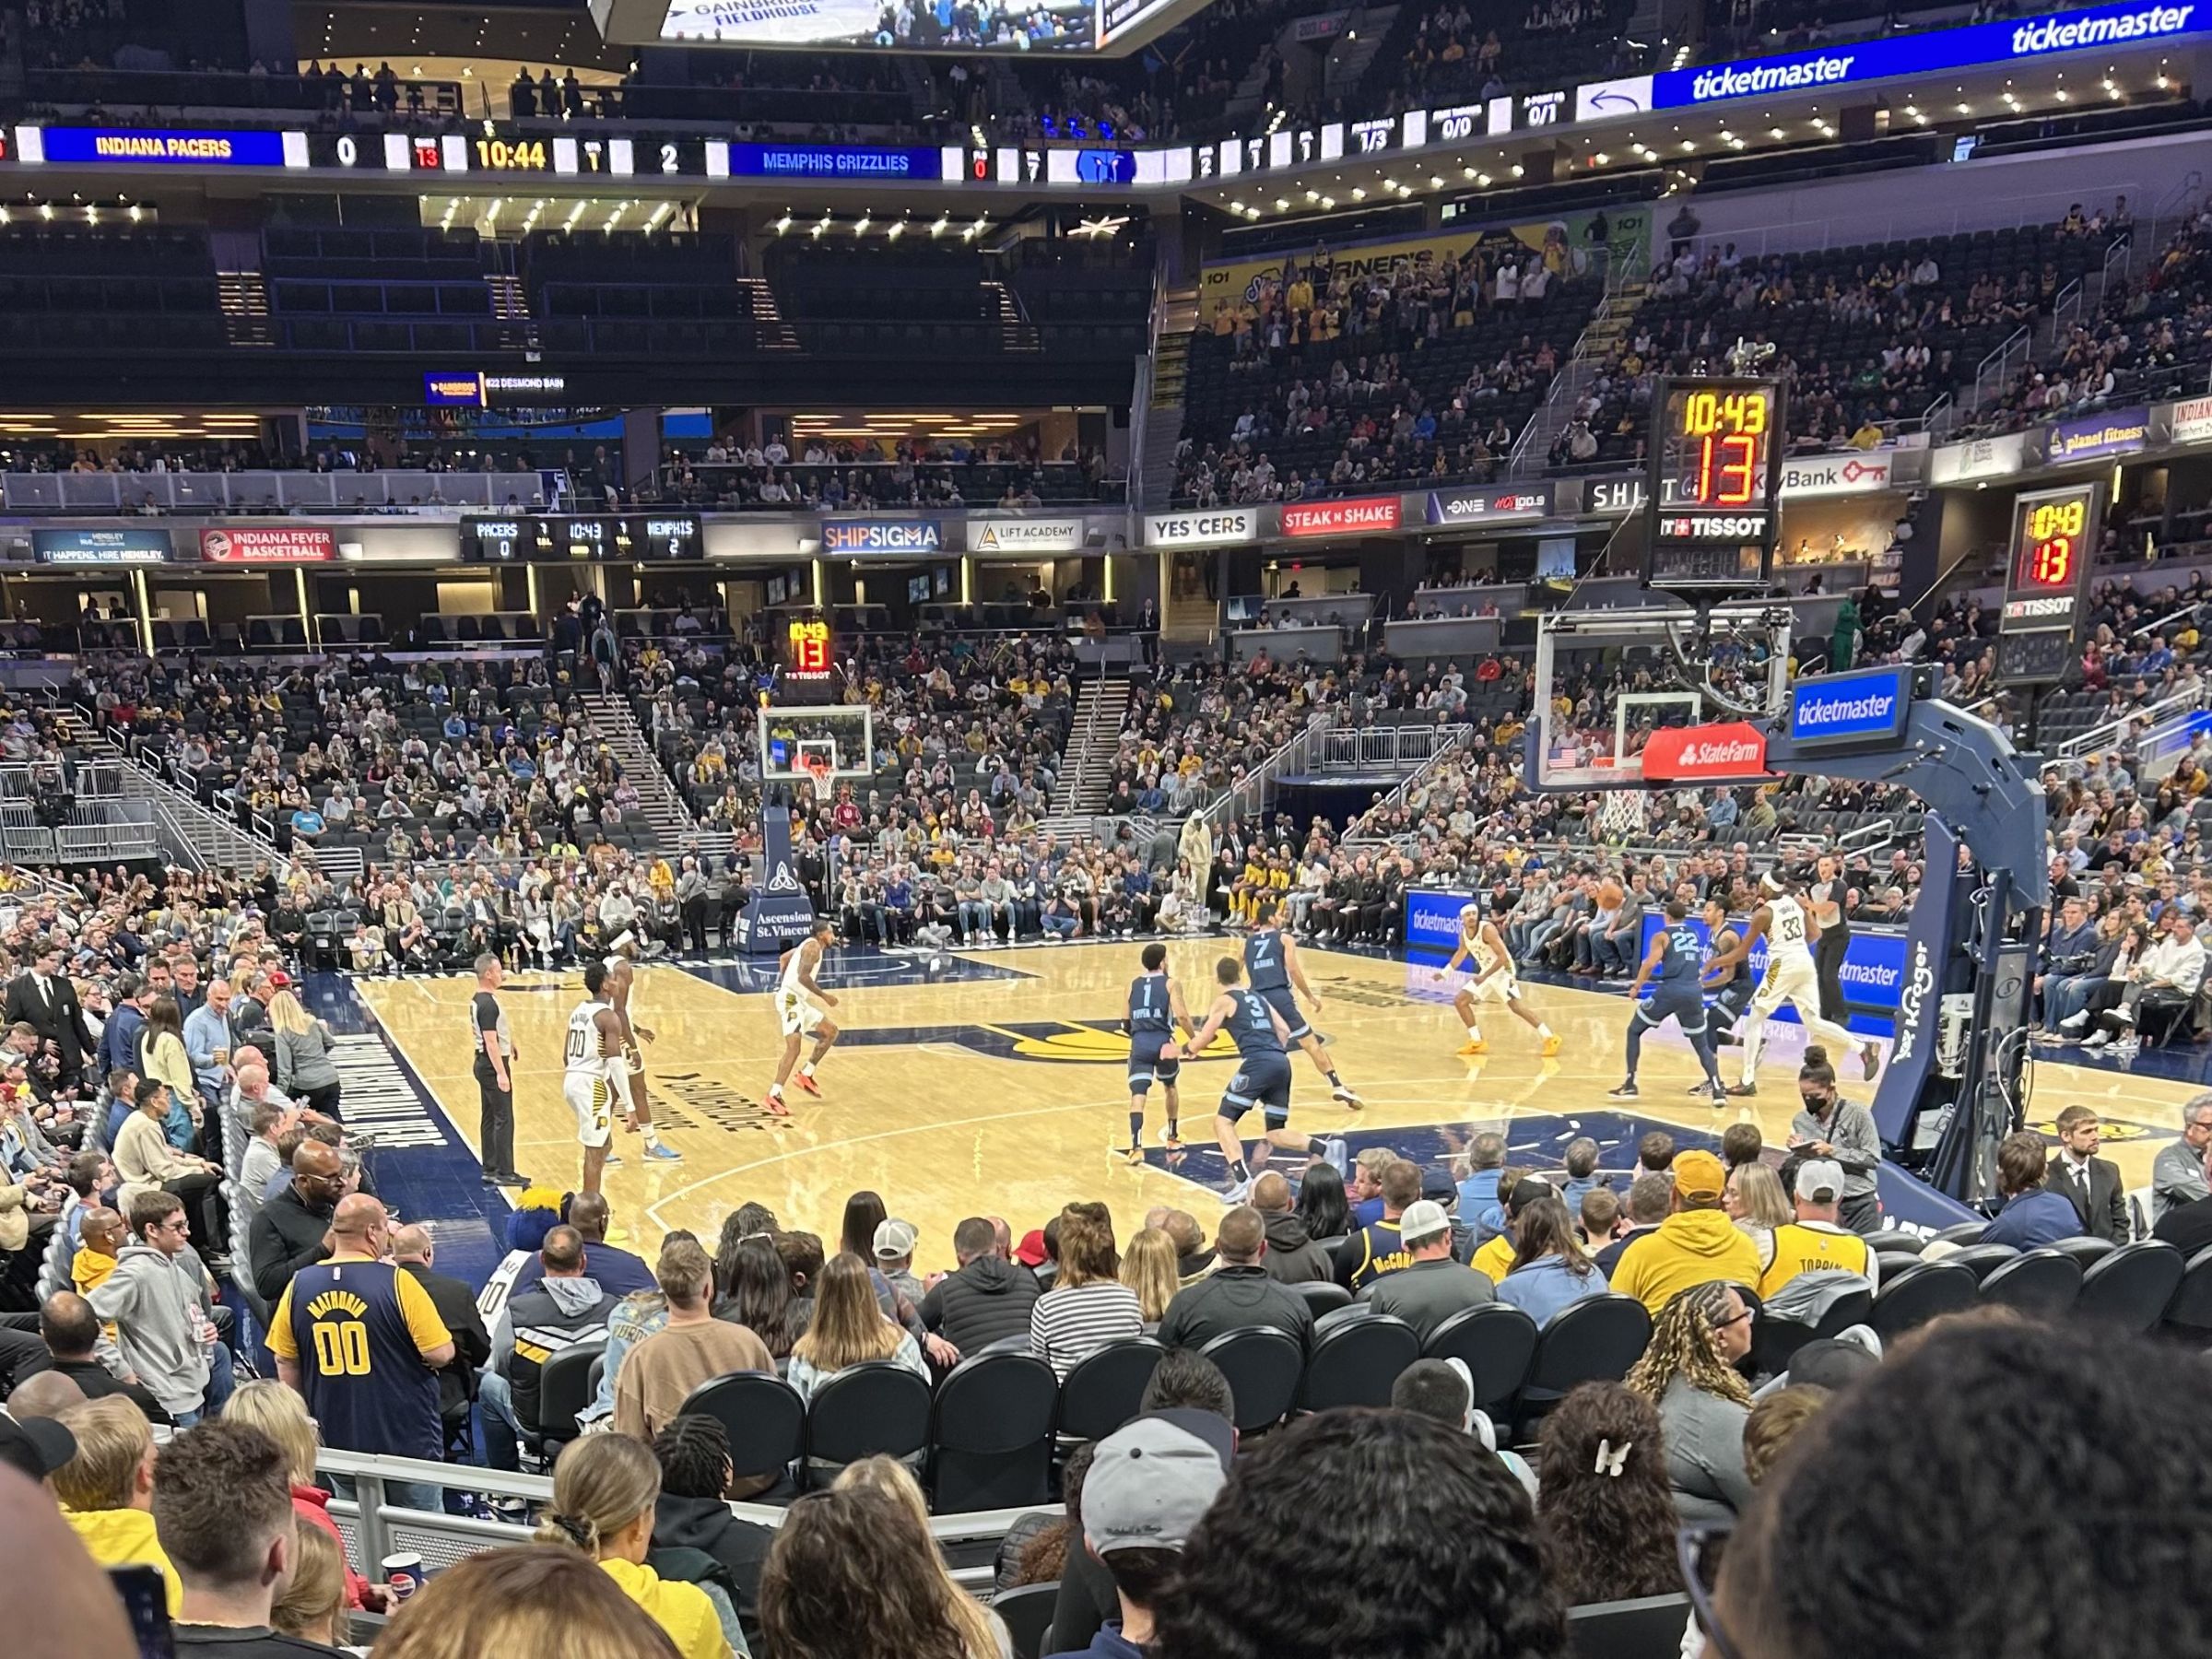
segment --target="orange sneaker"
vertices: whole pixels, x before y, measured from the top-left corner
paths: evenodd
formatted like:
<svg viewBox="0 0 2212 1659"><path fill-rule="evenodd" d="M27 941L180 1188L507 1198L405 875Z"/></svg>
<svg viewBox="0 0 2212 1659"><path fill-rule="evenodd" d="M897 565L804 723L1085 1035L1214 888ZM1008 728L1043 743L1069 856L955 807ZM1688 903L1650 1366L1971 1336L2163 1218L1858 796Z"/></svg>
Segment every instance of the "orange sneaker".
<svg viewBox="0 0 2212 1659"><path fill-rule="evenodd" d="M1560 1054L1564 1045L1563 1040L1559 1035L1554 1034L1544 1039L1541 1047L1542 1057L1548 1058Z"/></svg>
<svg viewBox="0 0 2212 1659"><path fill-rule="evenodd" d="M1468 1057L1480 1055L1487 1053L1488 1045L1485 1040L1475 1039L1464 1043L1456 1052L1457 1055Z"/></svg>
<svg viewBox="0 0 2212 1659"><path fill-rule="evenodd" d="M822 1092L815 1079L807 1074L798 1073L794 1076L793 1081L800 1088L818 1098Z"/></svg>

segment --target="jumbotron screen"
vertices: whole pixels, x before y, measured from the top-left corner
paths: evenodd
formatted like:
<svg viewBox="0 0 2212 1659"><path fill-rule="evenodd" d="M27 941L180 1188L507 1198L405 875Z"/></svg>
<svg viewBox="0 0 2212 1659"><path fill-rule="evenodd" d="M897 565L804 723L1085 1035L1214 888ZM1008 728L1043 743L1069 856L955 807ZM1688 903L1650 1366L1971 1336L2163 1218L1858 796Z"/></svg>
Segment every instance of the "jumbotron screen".
<svg viewBox="0 0 2212 1659"><path fill-rule="evenodd" d="M687 43L753 48L818 48L974 53L1124 53L1199 8L1199 0L592 0L593 15L608 41L630 44Z"/></svg>

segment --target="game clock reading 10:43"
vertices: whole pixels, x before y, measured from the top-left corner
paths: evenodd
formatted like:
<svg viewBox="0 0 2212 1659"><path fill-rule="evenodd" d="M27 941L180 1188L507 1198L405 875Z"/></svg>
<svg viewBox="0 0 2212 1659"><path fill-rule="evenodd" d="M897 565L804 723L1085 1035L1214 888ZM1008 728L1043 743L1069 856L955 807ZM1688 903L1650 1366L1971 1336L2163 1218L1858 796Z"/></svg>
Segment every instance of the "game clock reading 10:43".
<svg viewBox="0 0 2212 1659"><path fill-rule="evenodd" d="M830 698L837 651L832 628L824 618L806 616L788 616L783 622L779 697L793 702L827 702Z"/></svg>
<svg viewBox="0 0 2212 1659"><path fill-rule="evenodd" d="M1657 409L1652 484L1647 495L1648 530L1645 575L1647 585L1717 588L1754 584L1767 578L1773 541L1774 465L1782 425L1782 392L1772 380L1735 378L1663 382Z"/></svg>

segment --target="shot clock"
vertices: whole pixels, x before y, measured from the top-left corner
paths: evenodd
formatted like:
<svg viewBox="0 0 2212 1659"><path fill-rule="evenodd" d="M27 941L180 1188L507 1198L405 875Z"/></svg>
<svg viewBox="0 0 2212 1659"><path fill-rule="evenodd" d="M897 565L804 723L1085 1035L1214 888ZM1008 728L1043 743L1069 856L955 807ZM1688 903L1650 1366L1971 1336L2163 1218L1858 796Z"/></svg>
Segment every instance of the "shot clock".
<svg viewBox="0 0 2212 1659"><path fill-rule="evenodd" d="M836 644L833 627L822 615L813 613L785 613L776 620L779 630L779 670L777 692L780 700L796 703L827 703L831 700L833 673L836 665Z"/></svg>
<svg viewBox="0 0 2212 1659"><path fill-rule="evenodd" d="M1646 496L1645 586L1713 594L1756 588L1769 579L1776 528L1776 482L1783 434L1783 398L1778 381L1758 378L1662 380L1655 397L1651 484Z"/></svg>
<svg viewBox="0 0 2212 1659"><path fill-rule="evenodd" d="M2015 503L2003 606L2000 617L1997 668L2001 681L2015 684L2049 683L2062 678L2075 653L2086 575L2100 537L2104 484L2100 479L2020 495Z"/></svg>

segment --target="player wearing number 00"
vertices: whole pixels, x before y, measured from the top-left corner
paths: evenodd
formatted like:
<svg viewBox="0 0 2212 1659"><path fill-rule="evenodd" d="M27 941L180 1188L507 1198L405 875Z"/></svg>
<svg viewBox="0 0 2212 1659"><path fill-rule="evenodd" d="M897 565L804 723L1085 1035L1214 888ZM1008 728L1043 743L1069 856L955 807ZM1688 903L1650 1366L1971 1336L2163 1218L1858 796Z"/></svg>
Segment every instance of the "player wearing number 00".
<svg viewBox="0 0 2212 1659"><path fill-rule="evenodd" d="M622 1019L606 995L609 971L602 959L587 960L582 974L586 995L570 1016L564 1043L563 1097L574 1113L582 1157L582 1192L598 1194L609 1157L615 1103L620 1100L628 1073Z"/></svg>
<svg viewBox="0 0 2212 1659"><path fill-rule="evenodd" d="M1471 961L1476 972L1454 995L1454 1007L1468 1037L1458 1053L1464 1056L1477 1056L1488 1051L1478 1025L1477 1006L1484 1004L1505 1006L1539 1035L1545 1058L1559 1054L1563 1041L1530 1006L1517 981L1513 961L1493 917L1484 916L1478 904L1469 903L1459 912L1460 940L1448 962L1437 972L1437 982L1442 984L1463 961ZM1515 901L1512 894L1499 894L1492 902L1495 913L1504 914Z"/></svg>
<svg viewBox="0 0 2212 1659"><path fill-rule="evenodd" d="M1280 1013L1257 993L1241 987L1242 967L1235 957L1224 957L1216 965L1219 991L1202 1027L1182 1044L1180 1058L1192 1059L1226 1029L1240 1052L1239 1066L1219 1101L1216 1134L1232 1182L1224 1201L1241 1203L1274 1146L1305 1152L1331 1162L1342 1174L1347 1160L1343 1139L1309 1137L1288 1128L1292 1075L1286 1049L1293 1035ZM1265 1130L1248 1160L1237 1129L1238 1121L1256 1104L1261 1108Z"/></svg>

